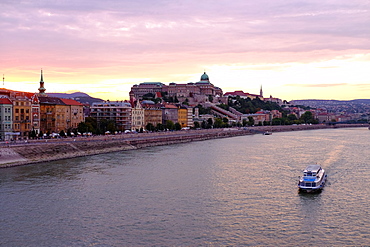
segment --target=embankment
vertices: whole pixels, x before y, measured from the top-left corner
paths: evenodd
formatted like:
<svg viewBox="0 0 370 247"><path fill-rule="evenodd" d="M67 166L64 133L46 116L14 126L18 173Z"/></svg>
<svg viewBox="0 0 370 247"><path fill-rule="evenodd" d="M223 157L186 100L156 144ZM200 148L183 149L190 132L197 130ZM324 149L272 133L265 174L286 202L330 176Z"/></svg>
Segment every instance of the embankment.
<svg viewBox="0 0 370 247"><path fill-rule="evenodd" d="M334 126L320 125L273 126L267 126L233 129L222 129L196 130L169 132L129 134L130 135L102 136L59 139L39 140L31 140L27 142L15 143L8 144L4 143L0 147L0 168L16 166L42 162L99 154L118 151L131 150L150 146L169 145L179 143L189 142L246 135L262 133L266 131L278 132L283 131L293 131L328 128L343 127L366 127L369 125L338 125Z"/></svg>

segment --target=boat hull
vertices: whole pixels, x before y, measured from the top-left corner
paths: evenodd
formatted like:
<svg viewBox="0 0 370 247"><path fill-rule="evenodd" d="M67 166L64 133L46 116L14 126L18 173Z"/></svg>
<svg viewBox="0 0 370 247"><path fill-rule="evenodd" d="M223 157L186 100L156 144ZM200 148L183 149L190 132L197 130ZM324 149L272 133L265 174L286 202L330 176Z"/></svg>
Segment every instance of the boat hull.
<svg viewBox="0 0 370 247"><path fill-rule="evenodd" d="M326 183L327 178L327 174L325 174L320 182L318 186L313 187L309 187L301 185L301 183L298 184L299 193L300 192L311 193L320 192L324 187Z"/></svg>

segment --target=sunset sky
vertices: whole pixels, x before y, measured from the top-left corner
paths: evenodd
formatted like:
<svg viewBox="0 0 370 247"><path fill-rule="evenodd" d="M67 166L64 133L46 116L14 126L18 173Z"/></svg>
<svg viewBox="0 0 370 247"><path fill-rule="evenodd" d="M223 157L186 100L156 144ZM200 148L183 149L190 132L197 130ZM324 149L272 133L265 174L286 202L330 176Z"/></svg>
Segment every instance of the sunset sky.
<svg viewBox="0 0 370 247"><path fill-rule="evenodd" d="M40 70L43 69L46 92L70 92L81 91L102 99L119 100L127 99L131 86L142 82L185 83L199 81L204 71L209 75L211 83L227 92L237 90L257 94L262 85L265 97L272 96L285 100L302 99L336 99L340 100L370 98L370 0L311 0L307 1L265 0L216 0L212 1L138 0L0 0L0 75L6 77L0 88L36 92L40 82Z"/></svg>

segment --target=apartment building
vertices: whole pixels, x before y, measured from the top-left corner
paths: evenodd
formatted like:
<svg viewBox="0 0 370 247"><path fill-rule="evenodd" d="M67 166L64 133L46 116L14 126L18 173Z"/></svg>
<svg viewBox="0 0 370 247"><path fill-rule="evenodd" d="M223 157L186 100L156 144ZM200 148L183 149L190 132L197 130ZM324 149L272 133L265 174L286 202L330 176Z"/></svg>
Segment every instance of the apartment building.
<svg viewBox="0 0 370 247"><path fill-rule="evenodd" d="M97 102L92 104L91 109L90 116L97 119L99 123L102 119L115 121L116 127L119 131L130 130L131 128L131 114L132 108L130 102L118 101L106 101L102 102Z"/></svg>

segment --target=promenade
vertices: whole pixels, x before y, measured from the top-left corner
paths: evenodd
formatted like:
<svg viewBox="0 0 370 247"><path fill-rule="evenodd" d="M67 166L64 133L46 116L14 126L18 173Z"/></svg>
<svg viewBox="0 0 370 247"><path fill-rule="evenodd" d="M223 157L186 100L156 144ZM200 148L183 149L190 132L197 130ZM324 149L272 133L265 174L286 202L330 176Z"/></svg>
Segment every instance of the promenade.
<svg viewBox="0 0 370 247"><path fill-rule="evenodd" d="M317 129L345 127L368 127L368 124L339 124L334 126L330 125L300 125L278 126L259 126L240 128L210 129L195 130L173 131L147 133L127 134L83 137L35 140L19 141L9 143L3 142L0 143L0 168L31 164L56 160L119 151L130 150L152 146L168 145L180 143L238 136L256 134L261 134L267 131L272 132L310 130Z"/></svg>

